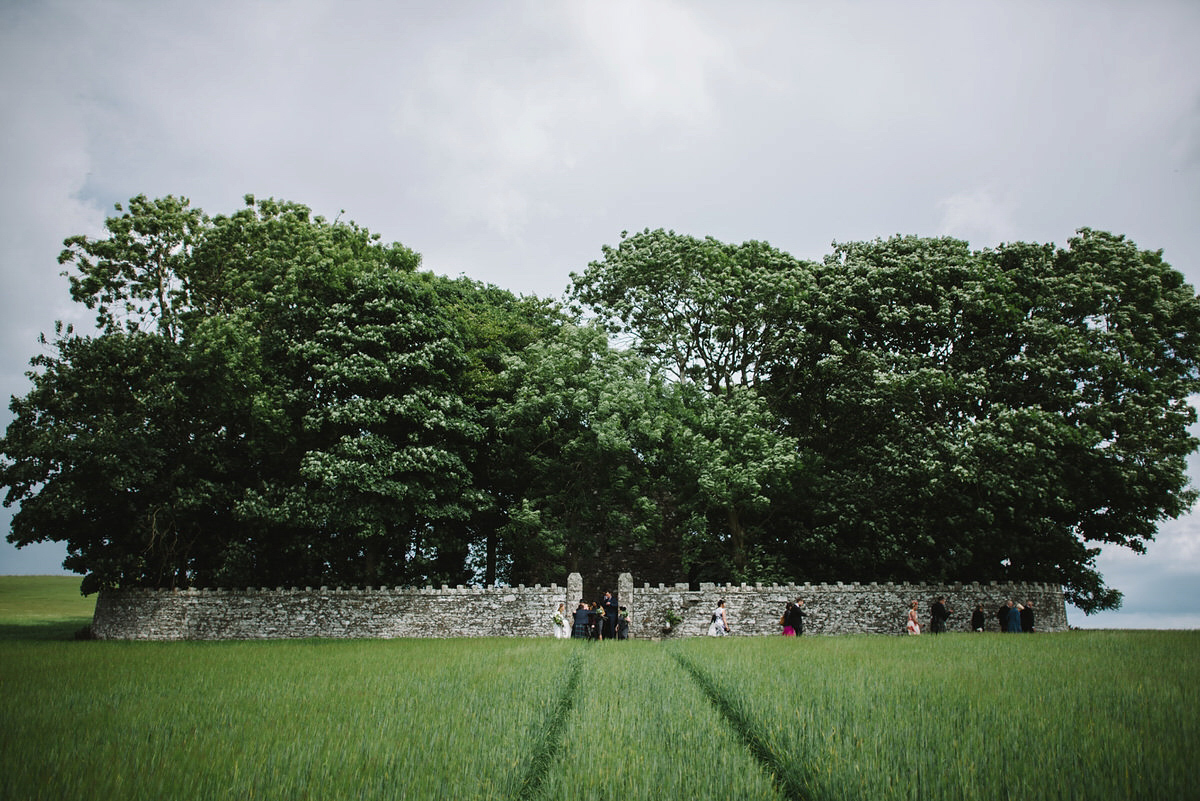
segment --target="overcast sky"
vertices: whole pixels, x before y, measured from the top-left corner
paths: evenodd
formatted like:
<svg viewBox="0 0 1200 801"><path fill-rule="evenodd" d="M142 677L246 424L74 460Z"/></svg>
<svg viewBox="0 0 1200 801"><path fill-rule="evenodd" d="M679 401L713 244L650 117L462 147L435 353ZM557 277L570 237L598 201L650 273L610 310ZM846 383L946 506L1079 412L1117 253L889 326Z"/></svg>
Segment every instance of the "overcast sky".
<svg viewBox="0 0 1200 801"><path fill-rule="evenodd" d="M1200 275L1200 2L739 2L576 0L558 2L130 1L0 0L0 398L27 393L27 362L56 320L87 320L71 305L56 259L64 236L98 233L113 204L137 195L184 195L209 214L236 212L247 193L302 202L328 218L339 214L422 253L426 269L452 276L462 274L524 294L560 297L569 279L625 231L659 227L729 241L764 240L800 258L820 259L833 243L903 234L958 236L978 249L1013 240L1061 243L1083 225L1124 234L1144 248L1157 249L1196 286ZM1200 627L1200 512L1163 525L1147 556L1105 552L1101 572L1127 596L1122 612L1069 617L1078 626ZM20 550L2 543L0 573L58 573L65 549L55 544Z"/></svg>

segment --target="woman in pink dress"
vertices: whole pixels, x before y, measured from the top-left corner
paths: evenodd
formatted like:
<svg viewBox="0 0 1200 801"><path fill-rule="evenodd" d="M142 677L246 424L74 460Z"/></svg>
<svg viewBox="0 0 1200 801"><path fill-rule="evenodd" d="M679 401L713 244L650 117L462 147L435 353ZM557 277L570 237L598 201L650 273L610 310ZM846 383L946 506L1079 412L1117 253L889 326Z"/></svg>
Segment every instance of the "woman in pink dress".
<svg viewBox="0 0 1200 801"><path fill-rule="evenodd" d="M917 614L918 603L915 599L911 603L906 626L907 633L910 635L919 635L921 632Z"/></svg>

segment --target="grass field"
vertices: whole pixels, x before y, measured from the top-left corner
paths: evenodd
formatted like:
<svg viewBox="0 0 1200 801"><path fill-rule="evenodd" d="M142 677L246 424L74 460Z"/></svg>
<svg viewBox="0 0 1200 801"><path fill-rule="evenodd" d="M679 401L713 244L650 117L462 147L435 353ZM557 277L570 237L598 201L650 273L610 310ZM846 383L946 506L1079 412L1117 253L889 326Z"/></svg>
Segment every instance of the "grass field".
<svg viewBox="0 0 1200 801"><path fill-rule="evenodd" d="M412 798L515 799L1188 799L1200 793L1200 632L1081 632L1028 636L951 634L940 637L735 638L593 644L529 639L134 643L70 640L91 614L91 600L78 598L77 579L49 580L0 577L0 799L373 799Z"/></svg>
<svg viewBox="0 0 1200 801"><path fill-rule="evenodd" d="M90 624L95 606L96 596L85 597L80 594L80 576L0 576L0 639L71 639L76 632Z"/></svg>

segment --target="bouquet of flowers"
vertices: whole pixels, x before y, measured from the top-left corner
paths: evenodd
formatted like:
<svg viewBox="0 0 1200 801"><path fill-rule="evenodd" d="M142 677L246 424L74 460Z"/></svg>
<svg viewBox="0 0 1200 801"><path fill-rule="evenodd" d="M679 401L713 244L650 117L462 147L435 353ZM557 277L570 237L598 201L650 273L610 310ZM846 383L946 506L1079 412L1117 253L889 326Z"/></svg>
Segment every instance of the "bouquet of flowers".
<svg viewBox="0 0 1200 801"><path fill-rule="evenodd" d="M556 612L553 616L553 620L554 624L559 626L563 625L564 620L560 613Z"/></svg>

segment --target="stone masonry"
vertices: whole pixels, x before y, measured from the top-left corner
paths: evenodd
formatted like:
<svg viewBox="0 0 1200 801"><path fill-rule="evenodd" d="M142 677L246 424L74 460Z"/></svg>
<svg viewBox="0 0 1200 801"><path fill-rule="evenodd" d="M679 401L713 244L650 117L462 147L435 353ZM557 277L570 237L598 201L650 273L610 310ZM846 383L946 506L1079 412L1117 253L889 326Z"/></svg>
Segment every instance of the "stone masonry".
<svg viewBox="0 0 1200 801"><path fill-rule="evenodd" d="M910 601L917 600L922 629L928 629L930 606L938 596L944 596L951 614L946 631L969 631L972 612L978 603L984 605L985 631L999 631L996 611L1007 598L1022 603L1033 602L1036 630L1045 632L1064 631L1068 628L1062 587L1048 584L908 584L902 583L769 585L727 585L701 584L696 591L685 585L644 587L620 593L620 599L631 598L631 633L636 637L705 635L718 600L725 600L726 613L733 635L779 635L782 630L778 622L788 600L804 599L805 634L825 635L858 633L904 634ZM682 620L668 629L667 613L671 610Z"/></svg>
<svg viewBox="0 0 1200 801"><path fill-rule="evenodd" d="M551 636L552 614L564 602L570 614L585 595L580 574L571 574L566 586L400 588L196 590L143 590L101 591L91 631L99 639L196 640L303 638L350 638ZM630 609L630 635L639 639L704 635L717 601L723 598L734 636L779 635L778 619L788 599L805 598L806 634L902 634L910 600L918 600L923 628L928 625L929 606L938 595L945 595L952 615L947 625L948 631L968 631L971 612L977 603L983 603L989 632L998 630L995 611L1004 600L1033 601L1038 631L1062 631L1068 629L1062 587L1046 584L902 584L700 585L697 591L684 584L634 587L630 573L620 575L616 589L619 603ZM669 611L681 620L668 627Z"/></svg>

